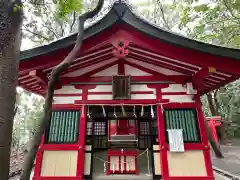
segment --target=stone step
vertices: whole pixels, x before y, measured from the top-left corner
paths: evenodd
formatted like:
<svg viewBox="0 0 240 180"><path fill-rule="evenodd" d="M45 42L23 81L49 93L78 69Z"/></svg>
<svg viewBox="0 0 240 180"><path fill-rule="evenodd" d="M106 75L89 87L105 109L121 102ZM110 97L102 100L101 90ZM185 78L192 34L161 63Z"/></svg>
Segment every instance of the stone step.
<svg viewBox="0 0 240 180"><path fill-rule="evenodd" d="M129 135L111 135L110 138L111 141L124 140L125 141L130 140L130 141L138 139L137 138L135 135L131 134Z"/></svg>

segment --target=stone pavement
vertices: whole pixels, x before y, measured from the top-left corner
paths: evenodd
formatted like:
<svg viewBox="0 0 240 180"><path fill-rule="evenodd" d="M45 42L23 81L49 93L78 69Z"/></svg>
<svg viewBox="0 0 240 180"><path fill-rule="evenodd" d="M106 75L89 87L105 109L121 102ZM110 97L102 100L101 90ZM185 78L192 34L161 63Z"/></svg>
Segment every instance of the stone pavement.
<svg viewBox="0 0 240 180"><path fill-rule="evenodd" d="M230 179L221 175L217 173L214 173L215 179L216 180L230 180Z"/></svg>
<svg viewBox="0 0 240 180"><path fill-rule="evenodd" d="M212 163L216 168L221 169L227 172L228 172L233 175L238 176L240 177L240 146L221 146L221 150L223 153L224 157L225 158L221 159L216 158L214 154L212 152Z"/></svg>

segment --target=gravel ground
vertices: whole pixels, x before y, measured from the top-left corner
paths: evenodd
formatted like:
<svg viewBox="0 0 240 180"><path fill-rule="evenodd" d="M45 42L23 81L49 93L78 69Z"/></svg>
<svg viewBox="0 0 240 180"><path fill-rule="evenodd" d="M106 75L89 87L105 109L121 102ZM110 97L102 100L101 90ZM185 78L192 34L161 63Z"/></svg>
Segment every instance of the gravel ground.
<svg viewBox="0 0 240 180"><path fill-rule="evenodd" d="M230 179L219 174L215 173L214 172L215 178L215 180L230 180Z"/></svg>
<svg viewBox="0 0 240 180"><path fill-rule="evenodd" d="M236 176L239 176L240 178L240 146L222 146L221 149L223 153L224 157L223 159L217 159L212 152L212 162L213 166L218 167L216 168L221 169L230 173Z"/></svg>

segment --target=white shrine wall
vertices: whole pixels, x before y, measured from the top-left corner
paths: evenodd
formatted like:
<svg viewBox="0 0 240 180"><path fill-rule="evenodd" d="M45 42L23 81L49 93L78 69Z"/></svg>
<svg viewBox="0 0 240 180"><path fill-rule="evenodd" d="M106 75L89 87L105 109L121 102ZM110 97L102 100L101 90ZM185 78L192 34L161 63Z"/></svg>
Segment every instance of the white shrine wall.
<svg viewBox="0 0 240 180"><path fill-rule="evenodd" d="M161 98L164 99L169 100L170 103L185 103L194 102L193 99L194 95L188 93L188 88L181 84L169 84L169 87L160 89L161 94ZM83 100L82 89L77 89L72 85L69 85L61 87L63 88L54 91L54 104L74 104L76 100ZM157 100L156 89L154 88L150 88L145 84L131 84L131 100ZM84 100L113 100L112 93L112 85L96 85L95 89L88 89L88 94L84 98ZM135 76L133 77L153 76L151 73L143 71L143 70L124 63L124 69L125 75ZM118 74L119 69L117 61L115 64L90 76L93 77L111 77ZM126 60L133 64L137 64L146 68L148 68L159 73L167 76L170 75L184 75L168 69L162 68L156 68L156 66L147 67L150 65L140 64L131 59L132 58ZM85 68L63 75L66 77L76 77L81 75L85 73ZM91 66L91 70L97 69L104 64L100 64L102 63ZM107 63L116 61L116 59L112 59L103 63ZM86 68L86 72L90 71Z"/></svg>
<svg viewBox="0 0 240 180"><path fill-rule="evenodd" d="M194 94L188 94L188 91L186 86L181 84L169 84L169 87L165 88L162 88L161 91L162 95L162 99L168 99L170 103L182 103L187 102L185 103L194 102L193 97L194 99Z"/></svg>
<svg viewBox="0 0 240 180"><path fill-rule="evenodd" d="M188 92L187 87L181 84L169 84L169 87L163 88L159 91L161 91L162 99L170 100L169 101L169 103L185 103L194 102L194 94L188 94ZM82 100L82 93L83 93L82 89L78 89L76 88L72 85L67 85L69 86L64 86L60 89L54 91L54 96L53 100L54 100L53 104L74 104L76 100ZM153 100L157 98L156 93L156 89L154 88L150 88L145 84L134 84L132 85L131 86L131 99L134 100ZM113 100L112 93L112 85L96 85L96 87L92 89L88 89L87 100Z"/></svg>
<svg viewBox="0 0 240 180"><path fill-rule="evenodd" d="M82 89L77 89L72 85L67 85L69 86L64 86L60 89L54 91L53 104L74 104L75 100L82 100Z"/></svg>
<svg viewBox="0 0 240 180"><path fill-rule="evenodd" d="M89 92L88 96L88 100L111 100L113 99L112 94L112 85L97 85L95 89L91 89L87 92ZM155 89L149 88L148 89L147 85L131 85L131 98L132 100L141 99L156 99L156 96ZM98 94L99 92L102 93L106 93L104 94Z"/></svg>

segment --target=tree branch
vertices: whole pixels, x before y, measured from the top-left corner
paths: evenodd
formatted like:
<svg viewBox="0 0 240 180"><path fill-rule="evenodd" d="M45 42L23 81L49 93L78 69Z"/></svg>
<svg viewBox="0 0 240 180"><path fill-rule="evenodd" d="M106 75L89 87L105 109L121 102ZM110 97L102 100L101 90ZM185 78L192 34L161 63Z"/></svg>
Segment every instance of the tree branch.
<svg viewBox="0 0 240 180"><path fill-rule="evenodd" d="M57 39L61 37L54 31L54 30L49 27L48 27L43 24L43 27L47 29L48 30L53 33L53 34Z"/></svg>
<svg viewBox="0 0 240 180"><path fill-rule="evenodd" d="M73 21L71 25L70 24L70 28L69 32L71 33L73 31L73 27L76 22L76 12L74 12L73 15Z"/></svg>
<svg viewBox="0 0 240 180"><path fill-rule="evenodd" d="M26 31L30 33L43 39L49 42L50 42L50 39L44 36L43 35L32 31L27 28L25 28L27 27L23 25L24 28L21 29L24 31Z"/></svg>
<svg viewBox="0 0 240 180"><path fill-rule="evenodd" d="M225 6L230 13L232 17L236 18L238 21L239 23L240 17L237 17L234 13L231 7L229 6L227 1L225 0L223 0L223 2Z"/></svg>
<svg viewBox="0 0 240 180"><path fill-rule="evenodd" d="M168 30L172 30L171 29L169 25L165 16L164 9L162 3L160 1L156 1L158 2L160 6L160 10L162 15L162 19Z"/></svg>
<svg viewBox="0 0 240 180"><path fill-rule="evenodd" d="M40 125L36 132L32 141L30 149L28 154L26 157L23 168L23 172L21 175L20 180L29 180L30 175L34 164L34 162L39 145L41 141L41 137L45 129L45 128L50 120L52 103L53 101L53 92L56 84L59 79L60 74L67 68L69 67L75 58L78 54L81 47L84 35L84 24L87 19L93 17L97 14L98 14L102 7L104 2L104 0L99 0L99 1L96 8L95 9L80 16L79 17L79 23L77 39L74 47L70 53L68 55L62 62L53 68L50 79L48 85L48 91L47 91L45 103L44 108L44 115L40 122Z"/></svg>

